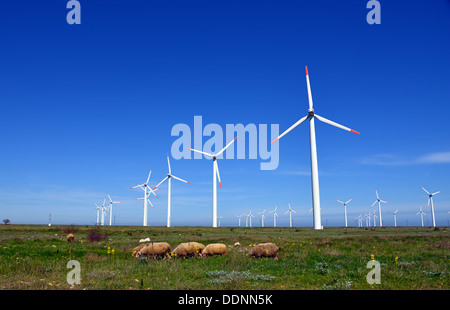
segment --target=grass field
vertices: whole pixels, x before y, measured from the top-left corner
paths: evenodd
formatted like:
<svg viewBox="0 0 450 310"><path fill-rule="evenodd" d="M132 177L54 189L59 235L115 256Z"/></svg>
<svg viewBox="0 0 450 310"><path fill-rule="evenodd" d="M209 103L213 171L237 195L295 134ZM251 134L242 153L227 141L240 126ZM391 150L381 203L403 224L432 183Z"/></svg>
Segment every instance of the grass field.
<svg viewBox="0 0 450 310"><path fill-rule="evenodd" d="M359 290L385 289L390 290L405 289L446 290L450 289L450 241L447 226L436 229L427 227L343 228L326 228L322 231L316 231L311 228L261 228L159 227L109 226L101 227L101 232L107 234L107 240L87 242L87 234L94 226L0 225L0 289L52 289L63 290L72 289L129 290L152 289L168 290L189 289L253 289L270 290L299 289L342 290L346 289ZM131 250L139 244L139 239L149 237L154 241L164 241L169 243L173 250L180 242L195 241L205 244L219 242L227 244L229 255L209 258L137 259L131 255ZM253 245L262 242L273 242L280 247L279 260L249 258L245 255ZM69 270L66 266L70 260L79 260L81 269L81 284L72 286L66 280ZM373 259L381 263L381 284L368 284L366 278L370 270L365 266ZM69 230L74 230L75 242L70 243L65 240ZM233 246L238 241L241 246Z"/></svg>

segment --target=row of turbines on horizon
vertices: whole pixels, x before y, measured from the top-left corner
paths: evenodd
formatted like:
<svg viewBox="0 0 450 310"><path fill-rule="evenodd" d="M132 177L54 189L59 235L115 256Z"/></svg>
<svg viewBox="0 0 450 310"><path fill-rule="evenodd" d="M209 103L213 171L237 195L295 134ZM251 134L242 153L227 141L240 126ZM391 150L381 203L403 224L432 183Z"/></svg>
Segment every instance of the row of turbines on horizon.
<svg viewBox="0 0 450 310"><path fill-rule="evenodd" d="M321 213L319 189L318 168L315 128L315 119L328 124L359 135L360 133L316 114L313 108L313 103L309 78L308 68L305 67L308 98L309 107L308 114L300 119L270 143L273 144L302 123L309 119L310 131L311 180L312 190L312 208L308 213L313 211L313 223L314 229L323 229L321 221ZM157 197L155 191L159 190L159 186L167 180L168 184L167 223L167 227L171 227L171 178L190 184L190 183L171 174L169 156L167 153L168 173L166 177L153 188L148 185L152 170L151 168L146 182L142 184L138 184L130 189L134 189L138 188L144 191L144 196L136 199L144 199L144 207L143 226L147 226L148 210L148 203L154 208L149 198L153 195ZM211 154L197 149L185 148L211 158L213 163L212 214L212 227L217 227L221 218L217 214L217 180L222 188L217 159L238 137L236 137L223 148L219 152ZM104 226L104 217L105 213L109 213L111 226L113 206L116 203L123 203L113 201L107 193L109 201L106 205L106 196L101 206L96 204L97 214L97 224L99 224L99 213L101 210L101 219L100 224ZM381 203L387 203L379 198L376 190L377 199L371 207L378 203L378 211L379 225L382 226ZM431 194L422 187L422 188L429 196L428 205L431 201L431 209L433 226L435 226L435 218L432 197L439 192ZM345 221L345 225L347 228L347 215L346 206L352 199L346 202L338 201L344 205ZM288 212L290 216L290 227L292 227L292 212L297 213L289 207ZM368 216L377 216L374 209ZM249 214L245 216L251 220L253 215ZM275 222L276 212L276 208L274 212L274 224ZM263 212L262 217L265 216Z"/></svg>

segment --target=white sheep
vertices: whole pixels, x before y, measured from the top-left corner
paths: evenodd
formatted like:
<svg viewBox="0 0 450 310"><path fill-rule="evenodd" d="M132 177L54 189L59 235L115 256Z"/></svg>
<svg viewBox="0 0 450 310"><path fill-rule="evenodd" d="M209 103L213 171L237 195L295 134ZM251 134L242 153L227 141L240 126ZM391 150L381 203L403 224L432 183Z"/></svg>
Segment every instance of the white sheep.
<svg viewBox="0 0 450 310"><path fill-rule="evenodd" d="M170 251L170 245L166 242L155 242L157 243L152 243L148 244L136 253L136 258L138 258L145 255L148 259L151 256L155 257L160 256L166 256Z"/></svg>
<svg viewBox="0 0 450 310"><path fill-rule="evenodd" d="M195 242L185 242L187 243L182 243L177 246L172 252L171 255L174 256L179 256L183 257L188 256L196 256L200 254L205 248L203 244Z"/></svg>
<svg viewBox="0 0 450 310"><path fill-rule="evenodd" d="M227 255L227 249L225 244L219 243L215 243L211 244L208 244L205 248L201 253L200 255L201 257L205 257L209 255Z"/></svg>

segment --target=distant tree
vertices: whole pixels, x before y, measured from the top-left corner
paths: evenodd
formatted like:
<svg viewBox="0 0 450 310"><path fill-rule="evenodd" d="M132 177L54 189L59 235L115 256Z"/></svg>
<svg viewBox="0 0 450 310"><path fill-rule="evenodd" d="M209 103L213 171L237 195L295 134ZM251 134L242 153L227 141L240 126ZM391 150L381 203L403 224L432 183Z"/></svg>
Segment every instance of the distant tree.
<svg viewBox="0 0 450 310"><path fill-rule="evenodd" d="M8 219L3 219L3 221L5 225L10 223L10 220Z"/></svg>

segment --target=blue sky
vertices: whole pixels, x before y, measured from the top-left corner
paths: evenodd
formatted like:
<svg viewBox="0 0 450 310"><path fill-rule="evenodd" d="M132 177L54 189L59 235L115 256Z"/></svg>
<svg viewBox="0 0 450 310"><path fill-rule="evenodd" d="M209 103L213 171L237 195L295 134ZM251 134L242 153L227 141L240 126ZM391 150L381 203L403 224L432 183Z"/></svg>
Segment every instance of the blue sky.
<svg viewBox="0 0 450 310"><path fill-rule="evenodd" d="M153 171L150 183L155 186L167 173L166 154L178 137L171 136L171 129L180 122L193 128L194 116L202 116L203 125L218 124L225 130L226 124L278 124L281 133L307 113L308 106L304 67L308 65L315 111L320 115L359 131L359 136L316 121L316 129L323 225L343 226L343 208L335 200L355 199L348 205L349 225L375 201L375 187L389 204L383 207L383 225L393 225L392 211L398 209L397 224L420 225L420 217L415 215L421 204L431 225L431 211L426 209L427 197L419 185L433 192L443 190L434 199L437 225L447 225L450 211L450 126L448 122L450 111L450 1L381 1L381 25L368 25L366 1L220 1L81 1L81 25L68 25L66 2L27 1L3 2L0 14L1 59L0 88L0 217L15 223L46 224L50 212L54 224L95 224L96 216L93 202L101 203L107 191L116 200L125 201L114 209L117 225L141 225L143 212L140 192L128 188L144 181L151 166ZM279 164L276 170L260 170L261 159L238 159L218 160L223 188L218 190L218 214L223 216L222 225L237 225L236 214L279 208L278 226L288 226L288 216L284 215L289 202L295 211L294 226L312 226L310 170L309 127L306 122L279 141ZM173 174L192 183L172 182L172 225L211 225L212 163L205 159L171 159ZM167 185L163 185L149 212L149 225L166 225ZM261 224L258 216L252 220L254 226ZM265 223L272 226L272 217L267 217Z"/></svg>

